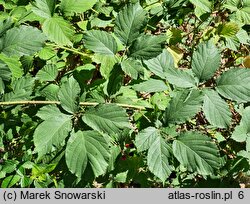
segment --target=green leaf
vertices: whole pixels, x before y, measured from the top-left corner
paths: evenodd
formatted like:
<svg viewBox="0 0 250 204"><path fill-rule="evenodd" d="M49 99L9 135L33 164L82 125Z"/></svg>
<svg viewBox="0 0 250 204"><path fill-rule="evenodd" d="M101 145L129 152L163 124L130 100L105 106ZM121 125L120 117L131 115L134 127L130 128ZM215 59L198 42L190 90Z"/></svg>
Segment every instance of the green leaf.
<svg viewBox="0 0 250 204"><path fill-rule="evenodd" d="M137 79L140 73L143 73L144 70L140 62L129 58L126 60L122 61L121 66L122 70L126 73L125 74L129 75L131 78L136 79Z"/></svg>
<svg viewBox="0 0 250 204"><path fill-rule="evenodd" d="M171 99L170 103L166 110L165 115L165 120L167 124L176 123L182 123L190 119L195 116L195 115L200 109L202 105L203 96L201 92L197 90L192 90L190 91L188 90L178 91L175 97Z"/></svg>
<svg viewBox="0 0 250 204"><path fill-rule="evenodd" d="M155 58L142 61L148 66L146 67L156 75L163 79L165 79L166 78L165 71L169 69L170 68L174 67L174 60L170 52L165 49L164 49L162 53Z"/></svg>
<svg viewBox="0 0 250 204"><path fill-rule="evenodd" d="M212 6L211 2L210 2L207 0L190 0L190 2L200 9L205 10L203 11L210 12L211 10L211 4Z"/></svg>
<svg viewBox="0 0 250 204"><path fill-rule="evenodd" d="M137 151L140 152L144 151L149 149L155 140L159 137L160 137L159 130L153 127L147 127L147 128L139 132L139 133L135 138L135 144L137 148Z"/></svg>
<svg viewBox="0 0 250 204"><path fill-rule="evenodd" d="M41 95L41 96L45 97L48 101L58 101L58 96L59 86L55 84L49 84L39 91Z"/></svg>
<svg viewBox="0 0 250 204"><path fill-rule="evenodd" d="M105 55L113 55L117 53L118 49L118 47L115 39L112 35L107 32L98 30L92 30L90 31L86 32L83 38L85 47L97 53Z"/></svg>
<svg viewBox="0 0 250 204"><path fill-rule="evenodd" d="M180 163L188 169L188 171L195 172L202 175L213 175L215 172L215 170L219 169L221 165L221 160L219 156L219 150L215 143L207 136L197 132L187 132L182 134L174 141L173 146L173 151L174 155Z"/></svg>
<svg viewBox="0 0 250 204"><path fill-rule="evenodd" d="M18 79L14 79L11 85L12 85L12 87L13 91L5 94L4 97L4 101L14 101L25 100L29 99L31 94L32 94L32 91L34 83L34 79L26 76Z"/></svg>
<svg viewBox="0 0 250 204"><path fill-rule="evenodd" d="M42 26L42 29L49 39L50 40L60 45L66 45L71 46L73 45L71 41L73 38L74 34L74 30L70 23L62 18L63 17L55 16L54 17L46 19Z"/></svg>
<svg viewBox="0 0 250 204"><path fill-rule="evenodd" d="M10 70L6 64L1 60L0 61L0 78L5 81L9 81L11 79L11 75L12 75Z"/></svg>
<svg viewBox="0 0 250 204"><path fill-rule="evenodd" d="M156 107L160 110L165 111L165 110L169 103L170 99L169 95L167 93L161 92L157 92L159 93L154 93L152 97L150 98L150 102L156 109Z"/></svg>
<svg viewBox="0 0 250 204"><path fill-rule="evenodd" d="M192 62L192 70L196 76L197 76L200 81L201 82L205 81L209 79L213 76L220 65L220 59L221 61L220 53L216 47L211 41L208 42L199 44L197 50L194 52Z"/></svg>
<svg viewBox="0 0 250 204"><path fill-rule="evenodd" d="M223 24L218 27L218 32L221 37L224 37L225 41L225 46L230 49L236 51L239 49L241 41L245 41L245 38L248 38L247 32L245 36L245 34L243 28L240 33L240 27L238 23L236 22L230 22L228 23ZM247 39L246 42L247 44Z"/></svg>
<svg viewBox="0 0 250 204"><path fill-rule="evenodd" d="M250 6L246 7L244 7L236 11L236 19L239 19L243 24L247 24L248 26L250 23Z"/></svg>
<svg viewBox="0 0 250 204"><path fill-rule="evenodd" d="M68 16L70 16L74 14L75 13L82 13L92 8L97 1L98 0L87 0L89 1L83 0L61 0L60 7L64 14Z"/></svg>
<svg viewBox="0 0 250 204"><path fill-rule="evenodd" d="M35 5L32 9L33 12L37 15L43 18L49 18L53 16L55 8L56 2L56 0L37 0L35 1Z"/></svg>
<svg viewBox="0 0 250 204"><path fill-rule="evenodd" d="M5 85L2 78L0 76L0 96L2 100L2 94L4 94L5 89ZM1 75L1 71L0 69L0 73Z"/></svg>
<svg viewBox="0 0 250 204"><path fill-rule="evenodd" d="M187 70L183 69L183 70L176 68L172 67L174 68L170 68L166 70L165 71L165 75L168 82L181 88L186 88L195 87L197 82L191 71L192 70Z"/></svg>
<svg viewBox="0 0 250 204"><path fill-rule="evenodd" d="M146 13L140 5L139 3L135 4L127 5L119 12L115 20L115 34L125 45L129 45L138 37L139 37L142 30L145 27L146 23Z"/></svg>
<svg viewBox="0 0 250 204"><path fill-rule="evenodd" d="M72 127L71 116L67 115L61 113L56 115L52 115L51 113L48 113L49 115L46 120L45 120L40 124L39 124L35 130L34 134L34 138L35 150L38 154L39 158L40 158L46 154L51 152L53 148L53 146L58 148L59 147L63 144L65 139L68 135L71 130Z"/></svg>
<svg viewBox="0 0 250 204"><path fill-rule="evenodd" d="M38 164L33 165L32 171L32 175L36 177L38 177L46 173L50 173L51 172L55 169L56 165L56 164Z"/></svg>
<svg viewBox="0 0 250 204"><path fill-rule="evenodd" d="M209 122L211 124L216 127L221 128L227 128L230 126L231 120L231 113L228 105L215 91L211 90L207 90L205 93L204 99L203 110L206 118Z"/></svg>
<svg viewBox="0 0 250 204"><path fill-rule="evenodd" d="M119 173L114 177L114 181L120 183L126 183L126 182L128 175L128 169L127 171Z"/></svg>
<svg viewBox="0 0 250 204"><path fill-rule="evenodd" d="M238 33L237 32L236 36L238 39L240 43L249 45L250 40L250 36L248 34L244 29L240 29Z"/></svg>
<svg viewBox="0 0 250 204"><path fill-rule="evenodd" d="M49 173L55 169L56 165L57 164L34 164L32 168L31 177L29 177L33 180L40 182L39 185L43 186L47 185L41 182L48 180L46 179L48 178L46 178L48 174Z"/></svg>
<svg viewBox="0 0 250 204"><path fill-rule="evenodd" d="M6 18L8 19L0 20L0 37L1 37L5 34L7 30L11 28L12 24L13 24L12 19L11 17Z"/></svg>
<svg viewBox="0 0 250 204"><path fill-rule="evenodd" d="M168 88L165 82L161 80L153 79L149 79L149 80L142 82L138 84L133 85L132 88L137 91L142 92L149 92L147 93L154 92L159 92L168 90Z"/></svg>
<svg viewBox="0 0 250 204"><path fill-rule="evenodd" d="M183 58L184 54L182 50L176 46L170 46L172 47L168 47L167 50L172 56L173 58L175 67L178 67L178 65L181 59Z"/></svg>
<svg viewBox="0 0 250 204"><path fill-rule="evenodd" d="M216 90L224 97L238 102L249 102L250 100L250 69L238 68L233 68L225 72L218 78L216 82L217 84Z"/></svg>
<svg viewBox="0 0 250 204"><path fill-rule="evenodd" d="M97 131L106 133L110 135L118 133L124 128L126 127L130 127L129 123L128 122L128 118L124 109L113 104L101 104L103 105L98 105L97 107L89 109L90 110L86 111L82 118L85 123L92 128Z"/></svg>
<svg viewBox="0 0 250 204"><path fill-rule="evenodd" d="M234 37L238 32L240 29L239 25L235 22L229 22L224 24L223 24L219 27L220 31L219 29L219 35L220 35L226 38Z"/></svg>
<svg viewBox="0 0 250 204"><path fill-rule="evenodd" d="M6 160L2 166L1 171L5 172L5 173L9 174L13 172L17 169L17 165L20 163L16 160Z"/></svg>
<svg viewBox="0 0 250 204"><path fill-rule="evenodd" d="M50 47L45 47L41 50L40 50L38 54L39 58L43 59L44 60L48 60L55 56L56 54L56 52Z"/></svg>
<svg viewBox="0 0 250 204"><path fill-rule="evenodd" d="M243 6L245 7L249 7L250 5L250 4L249 0L242 0Z"/></svg>
<svg viewBox="0 0 250 204"><path fill-rule="evenodd" d="M106 79L108 79L115 65L118 61L118 58L114 55L107 55L99 54L95 54L94 56L94 60L96 63L100 63L101 64L100 68L100 72L102 76Z"/></svg>
<svg viewBox="0 0 250 204"><path fill-rule="evenodd" d="M45 39L46 39L44 35L36 28L30 26L26 26L22 25L23 26L13 28L8 30L3 38L3 44L1 48L0 47L0 51L8 56L16 56L31 55L38 51L42 49Z"/></svg>
<svg viewBox="0 0 250 204"><path fill-rule="evenodd" d="M222 6L232 11L236 11L239 6L241 2L240 0L226 0L225 4Z"/></svg>
<svg viewBox="0 0 250 204"><path fill-rule="evenodd" d="M239 47L240 47L240 43L238 38L236 37L238 36L233 36L235 37L225 38L226 42L225 43L226 48L228 48L234 51L238 51Z"/></svg>
<svg viewBox="0 0 250 204"><path fill-rule="evenodd" d="M54 116L56 115L60 115L61 113L59 109L54 105L45 105L47 106L42 106L44 107L40 108L36 115L37 116L43 120L45 120L49 119Z"/></svg>
<svg viewBox="0 0 250 204"><path fill-rule="evenodd" d="M169 163L168 161L170 156L171 148L166 142L163 138L159 137L158 136L150 147L148 151L147 159L147 163L150 171L159 178L160 178L162 182L166 182L164 181L169 177L171 173L174 169L173 168Z"/></svg>
<svg viewBox="0 0 250 204"><path fill-rule="evenodd" d="M0 60L1 60L7 65L11 72L12 73L12 77L17 78L18 78L22 77L24 73L19 60L19 57L15 56L9 57L3 54L0 54Z"/></svg>
<svg viewBox="0 0 250 204"><path fill-rule="evenodd" d="M54 78L56 78L58 74L58 70L55 64L47 64L49 65L45 65L41 70L40 69L36 76L37 78L38 79L42 81L52 81L56 79Z"/></svg>
<svg viewBox="0 0 250 204"><path fill-rule="evenodd" d="M21 178L19 175L12 175L7 177L2 181L1 188L10 188L19 182Z"/></svg>
<svg viewBox="0 0 250 204"><path fill-rule="evenodd" d="M249 140L250 134L250 107L246 107L243 112L242 115L242 117L239 125L237 126L236 127L231 137L231 139L232 139L238 142L243 142L247 141L250 142Z"/></svg>
<svg viewBox="0 0 250 204"><path fill-rule="evenodd" d="M71 172L75 174L79 178L81 178L85 170L88 163L90 163L95 176L96 177L105 173L107 169L110 156L110 152L108 144L102 135L95 131L79 131L76 133L72 133L72 134L67 144L66 149L66 161L67 165Z"/></svg>
<svg viewBox="0 0 250 204"><path fill-rule="evenodd" d="M183 31L181 29L172 27L171 28L167 30L166 34L167 42L170 45L176 45L177 43L181 43L182 41L183 35Z"/></svg>
<svg viewBox="0 0 250 204"><path fill-rule="evenodd" d="M31 185L33 181L30 177L25 176L21 177L20 182L21 189L22 188L28 187L27 188Z"/></svg>
<svg viewBox="0 0 250 204"><path fill-rule="evenodd" d="M113 144L115 145L111 145L110 149L110 153L111 155L109 161L108 169L107 170L108 172L113 171L116 167L116 160L119 155L120 155L121 151L121 147L117 145Z"/></svg>
<svg viewBox="0 0 250 204"><path fill-rule="evenodd" d="M145 60L153 58L159 55L162 51L162 45L165 40L165 37L161 36L144 35L139 37L132 43L133 44L129 47L129 51L128 55L131 57L139 59L145 59Z"/></svg>
<svg viewBox="0 0 250 204"><path fill-rule="evenodd" d="M104 93L108 96L110 97L113 96L118 93L123 84L124 78L122 71L119 65L116 65L111 72L109 77L105 84L104 89Z"/></svg>
<svg viewBox="0 0 250 204"><path fill-rule="evenodd" d="M34 64L33 65L34 61L34 57L32 56L22 56L20 59L20 60L22 67L24 73L26 74L32 69Z"/></svg>
<svg viewBox="0 0 250 204"><path fill-rule="evenodd" d="M248 0L242 0L244 1L236 0L229 0L224 3L226 4L223 4L223 8L224 7L230 10L230 11L235 12L233 15L233 17L236 18L232 20L235 20L237 22L242 22L244 24L250 24L250 5Z"/></svg>
<svg viewBox="0 0 250 204"><path fill-rule="evenodd" d="M72 77L70 77L67 81L62 84L58 93L58 96L61 103L61 105L63 108L65 110L70 113L74 113L78 111L79 105L79 95L81 90L79 85L77 81Z"/></svg>

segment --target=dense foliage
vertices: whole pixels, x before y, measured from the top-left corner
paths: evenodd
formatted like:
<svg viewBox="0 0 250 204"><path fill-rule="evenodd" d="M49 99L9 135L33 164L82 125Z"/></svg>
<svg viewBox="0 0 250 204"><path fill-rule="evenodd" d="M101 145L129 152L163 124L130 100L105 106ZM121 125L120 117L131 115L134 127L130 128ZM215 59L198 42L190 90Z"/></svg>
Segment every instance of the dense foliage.
<svg viewBox="0 0 250 204"><path fill-rule="evenodd" d="M0 0L0 187L241 187L249 186L250 164L250 68L249 44L250 20L250 0L85 0Z"/></svg>

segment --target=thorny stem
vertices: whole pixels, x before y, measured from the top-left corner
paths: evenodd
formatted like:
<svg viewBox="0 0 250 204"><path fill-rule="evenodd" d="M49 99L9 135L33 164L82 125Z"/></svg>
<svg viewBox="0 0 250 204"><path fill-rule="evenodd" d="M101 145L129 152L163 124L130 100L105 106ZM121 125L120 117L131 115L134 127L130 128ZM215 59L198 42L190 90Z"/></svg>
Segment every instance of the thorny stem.
<svg viewBox="0 0 250 204"><path fill-rule="evenodd" d="M193 32L193 37L192 41L194 42L191 48L191 59L190 68L193 60L193 55L195 48L196 44L195 40L196 40L197 33L200 31L198 30L199 28L204 22L202 20L196 27L196 23L198 19L199 20L196 16L195 19L195 24L194 28L192 32ZM214 18L211 18L208 25L210 25L213 19Z"/></svg>
<svg viewBox="0 0 250 204"><path fill-rule="evenodd" d="M193 39L192 40L194 41L196 37L197 32L200 25L200 23L197 27L196 24L197 19L195 16L195 21L193 33ZM195 44L196 46L195 42L194 42L191 48L191 60L190 67L191 69L193 59L193 55L195 48Z"/></svg>
<svg viewBox="0 0 250 204"><path fill-rule="evenodd" d="M156 4L161 3L162 3L162 1L158 2L160 1L157 1L149 4L142 8L145 9Z"/></svg>
<svg viewBox="0 0 250 204"><path fill-rule="evenodd" d="M97 14L99 14L99 12L92 8L90 9Z"/></svg>
<svg viewBox="0 0 250 204"><path fill-rule="evenodd" d="M90 56L90 54L83 53L77 50L77 49L65 47L66 46L61 46L56 44L48 43L46 43L46 45L54 47L63 49L77 54L84 56Z"/></svg>
<svg viewBox="0 0 250 204"><path fill-rule="evenodd" d="M45 105L54 104L58 105L62 104L58 101L9 101L7 102L0 102L0 106L17 105ZM151 108L146 108L148 107L134 105L126 104L114 103L118 106L129 109L144 110L149 109ZM100 103L94 102L79 102L80 106L95 106L99 104ZM106 103L109 104L111 103Z"/></svg>

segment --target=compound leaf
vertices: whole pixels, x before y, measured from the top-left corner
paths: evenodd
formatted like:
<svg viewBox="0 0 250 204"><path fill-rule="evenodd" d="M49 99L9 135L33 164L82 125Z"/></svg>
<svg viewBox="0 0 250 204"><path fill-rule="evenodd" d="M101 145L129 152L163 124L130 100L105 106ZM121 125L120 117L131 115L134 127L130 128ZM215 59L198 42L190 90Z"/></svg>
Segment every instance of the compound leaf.
<svg viewBox="0 0 250 204"><path fill-rule="evenodd" d="M1 184L1 188L10 188L19 182L21 178L20 175L11 175L6 177L5 177L2 182Z"/></svg>
<svg viewBox="0 0 250 204"><path fill-rule="evenodd" d="M8 30L4 36L3 39L3 43L0 49L0 51L8 56L17 56L19 57L25 55L31 55L40 50L41 50L46 39L44 35L36 28L30 26L26 26L22 25L23 26L13 28Z"/></svg>
<svg viewBox="0 0 250 204"><path fill-rule="evenodd" d="M124 128L126 127L130 127L129 125L128 118L124 109L116 105L112 104L101 104L94 108L92 108L85 112L85 113L82 118L85 123L92 128L100 132L109 134L110 135L118 133Z"/></svg>
<svg viewBox="0 0 250 204"><path fill-rule="evenodd" d="M210 12L211 10L211 2L210 2L207 0L190 0L190 2L200 9L205 10L203 11Z"/></svg>
<svg viewBox="0 0 250 204"><path fill-rule="evenodd" d="M162 45L165 40L166 39L162 36L143 35L143 36L138 37L132 44L129 48L129 56L138 59L145 59L145 60L153 58L159 55L162 51Z"/></svg>
<svg viewBox="0 0 250 204"><path fill-rule="evenodd" d="M250 137L250 107L246 107L248 108L245 108L242 114L242 117L239 125L237 126L236 127L231 137L231 139L232 139L238 142L243 142L248 141L250 142L248 138Z"/></svg>
<svg viewBox="0 0 250 204"><path fill-rule="evenodd" d="M241 20L242 23L249 25L250 23L250 6L246 7L244 7L236 11L236 18Z"/></svg>
<svg viewBox="0 0 250 204"><path fill-rule="evenodd" d="M140 152L147 150L148 150L153 143L156 139L156 138L160 137L159 131L155 128L153 127L149 127L139 132L135 139L135 144L137 148L137 151Z"/></svg>
<svg viewBox="0 0 250 204"><path fill-rule="evenodd" d="M77 81L72 77L70 77L67 81L62 84L58 93L58 97L64 110L65 110L70 113L74 113L78 110L79 102L80 87Z"/></svg>
<svg viewBox="0 0 250 204"><path fill-rule="evenodd" d="M38 126L35 130L34 134L34 138L35 150L38 154L39 158L40 158L46 154L51 152L53 147L58 147L62 145L63 145L65 139L68 135L71 130L72 127L71 116L60 113L61 114L55 115L51 115L50 113L50 118L48 115L48 118L40 124Z"/></svg>
<svg viewBox="0 0 250 204"><path fill-rule="evenodd" d="M103 136L96 131L79 131L76 133L72 133L72 134L67 144L66 149L66 161L67 165L71 172L75 174L80 179L85 170L88 163L90 163L95 176L96 177L105 173L107 168L110 157L110 151L109 146Z"/></svg>
<svg viewBox="0 0 250 204"><path fill-rule="evenodd" d="M6 64L1 60L0 61L0 78L5 81L9 81L11 79L11 75L12 75L10 70Z"/></svg>
<svg viewBox="0 0 250 204"><path fill-rule="evenodd" d="M239 25L235 22L229 22L224 24L223 23L220 27L220 31L219 34L224 37L227 38L231 38L235 36L239 31L240 29Z"/></svg>
<svg viewBox="0 0 250 204"><path fill-rule="evenodd" d="M146 13L140 5L138 2L137 4L133 4L125 6L121 12L120 11L117 17L116 16L115 25L115 35L126 45L130 45L136 38L140 36L141 31L144 26L145 28L146 18Z"/></svg>
<svg viewBox="0 0 250 204"><path fill-rule="evenodd" d="M97 1L98 0L61 0L61 2L60 7L64 14L70 16L74 14L75 13L82 13L92 8Z"/></svg>
<svg viewBox="0 0 250 204"><path fill-rule="evenodd" d="M34 79L26 76L18 79L14 79L12 82L12 92L6 93L4 96L4 100L7 101L14 101L25 100L29 99L31 94L32 94L32 90L34 85Z"/></svg>
<svg viewBox="0 0 250 204"><path fill-rule="evenodd" d="M174 67L174 60L171 54L168 50L164 49L162 53L156 57L148 60L146 60L142 61L146 64L148 69L156 75L161 78L164 79L166 78L165 71L169 69L170 68Z"/></svg>
<svg viewBox="0 0 250 204"><path fill-rule="evenodd" d="M56 2L56 0L36 0L35 3L36 1L35 5L32 9L33 12L37 15L43 18L49 18L53 16L55 8Z"/></svg>
<svg viewBox="0 0 250 204"><path fill-rule="evenodd" d="M10 70L12 74L12 77L15 78L19 78L23 76L24 72L23 68L22 67L22 63L21 65L19 58L21 57L15 56L7 56L4 54L0 54L0 60L4 62L7 65ZM27 55L26 57L28 57Z"/></svg>
<svg viewBox="0 0 250 204"><path fill-rule="evenodd" d="M189 171L193 172L197 172L202 175L213 175L215 171L216 170L220 168L221 164L221 160L219 156L219 150L215 143L207 136L197 132L187 132L182 134L174 141L173 146L173 151L174 155L182 165L184 165Z"/></svg>
<svg viewBox="0 0 250 204"><path fill-rule="evenodd" d="M211 41L208 42L199 44L197 49L194 53L193 55L192 66L192 70L196 76L200 81L201 82L205 81L211 78L219 67L221 58L218 50L214 44Z"/></svg>
<svg viewBox="0 0 250 204"><path fill-rule="evenodd" d="M171 99L170 103L166 110L165 115L165 120L167 124L174 123L181 123L193 117L198 112L202 105L203 96L201 92L197 90L192 90L190 91L188 90L178 91L175 97Z"/></svg>
<svg viewBox="0 0 250 204"><path fill-rule="evenodd" d="M173 67L173 68L166 69L165 72L166 80L167 78L168 82L181 88L186 88L195 87L196 85L196 81L195 77L194 77L192 72L189 71L191 70L181 70Z"/></svg>
<svg viewBox="0 0 250 204"><path fill-rule="evenodd" d="M48 84L47 86L40 90L41 97L42 96L46 98L46 100L53 101L58 101L58 92L60 88L58 85L54 84Z"/></svg>
<svg viewBox="0 0 250 204"><path fill-rule="evenodd" d="M42 29L49 39L50 40L60 45L66 45L71 46L73 45L71 41L74 35L74 30L70 23L62 18L63 17L56 16L54 16L51 18L46 19L42 26Z"/></svg>
<svg viewBox="0 0 250 204"><path fill-rule="evenodd" d="M134 79L137 79L139 74L139 73L143 73L143 71L144 71L142 66L140 62L129 58L126 60L122 61L121 66L122 70L128 75Z"/></svg>
<svg viewBox="0 0 250 204"><path fill-rule="evenodd" d="M47 106L42 106L44 107L40 108L36 115L37 116L43 120L45 120L49 119L54 116L56 115L60 115L61 113L59 109L54 105L45 105Z"/></svg>
<svg viewBox="0 0 250 204"><path fill-rule="evenodd" d="M1 37L5 34L8 29L10 29L13 23L12 19L13 18L9 17L6 19L1 19L0 22L0 37Z"/></svg>
<svg viewBox="0 0 250 204"><path fill-rule="evenodd" d="M150 147L148 151L147 159L147 163L150 171L159 178L160 178L163 183L170 175L173 170L173 167L169 164L168 160L171 155L170 154L172 150L171 149L171 148L162 137L157 137L153 143Z"/></svg>
<svg viewBox="0 0 250 204"><path fill-rule="evenodd" d="M49 65L45 65L41 70L40 69L36 76L39 80L44 81L52 81L56 78L58 74L58 70L56 66L57 65L51 64L47 64Z"/></svg>
<svg viewBox="0 0 250 204"><path fill-rule="evenodd" d="M153 79L149 79L149 80L142 82L138 84L136 84L132 86L134 90L141 92L149 92L147 93L154 92L159 92L168 90L168 88L165 82L161 80Z"/></svg>
<svg viewBox="0 0 250 204"><path fill-rule="evenodd" d="M94 30L93 30L86 32L83 38L85 44L84 44L86 48L91 50L97 53L105 55L114 55L118 50L117 42L116 41L114 37L110 34L104 31Z"/></svg>
<svg viewBox="0 0 250 204"><path fill-rule="evenodd" d="M207 90L205 93L204 100L203 109L206 119L214 126L220 128L228 128L231 122L231 113L228 104L220 97L218 93L212 90Z"/></svg>
<svg viewBox="0 0 250 204"><path fill-rule="evenodd" d="M114 55L107 55L99 54L95 54L94 57L94 59L96 63L100 63L100 72L102 76L106 79L108 79L109 78L111 73L114 68L116 63L118 62L118 58Z"/></svg>
<svg viewBox="0 0 250 204"><path fill-rule="evenodd" d="M216 90L224 97L238 102L249 102L250 100L250 69L238 68L233 68L225 72L218 78L216 82L217 84Z"/></svg>

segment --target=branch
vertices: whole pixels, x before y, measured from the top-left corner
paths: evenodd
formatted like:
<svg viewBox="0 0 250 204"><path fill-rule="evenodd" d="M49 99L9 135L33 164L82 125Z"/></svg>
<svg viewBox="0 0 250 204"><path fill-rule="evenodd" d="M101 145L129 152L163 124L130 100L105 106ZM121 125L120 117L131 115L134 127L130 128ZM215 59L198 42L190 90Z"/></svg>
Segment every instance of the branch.
<svg viewBox="0 0 250 204"><path fill-rule="evenodd" d="M81 52L76 49L63 46L62 46L55 44L50 43L46 43L47 46L50 46L66 50L80 55L82 56L86 56L84 57L89 56L91 55L86 53Z"/></svg>
<svg viewBox="0 0 250 204"><path fill-rule="evenodd" d="M62 104L58 101L9 101L7 102L0 102L0 106L17 105L45 105L54 104L58 105ZM148 109L147 107L141 106L139 106L127 104L114 103L118 106L129 109L144 110ZM100 103L94 102L80 102L80 106L95 106L99 104ZM109 104L111 103L106 103Z"/></svg>

